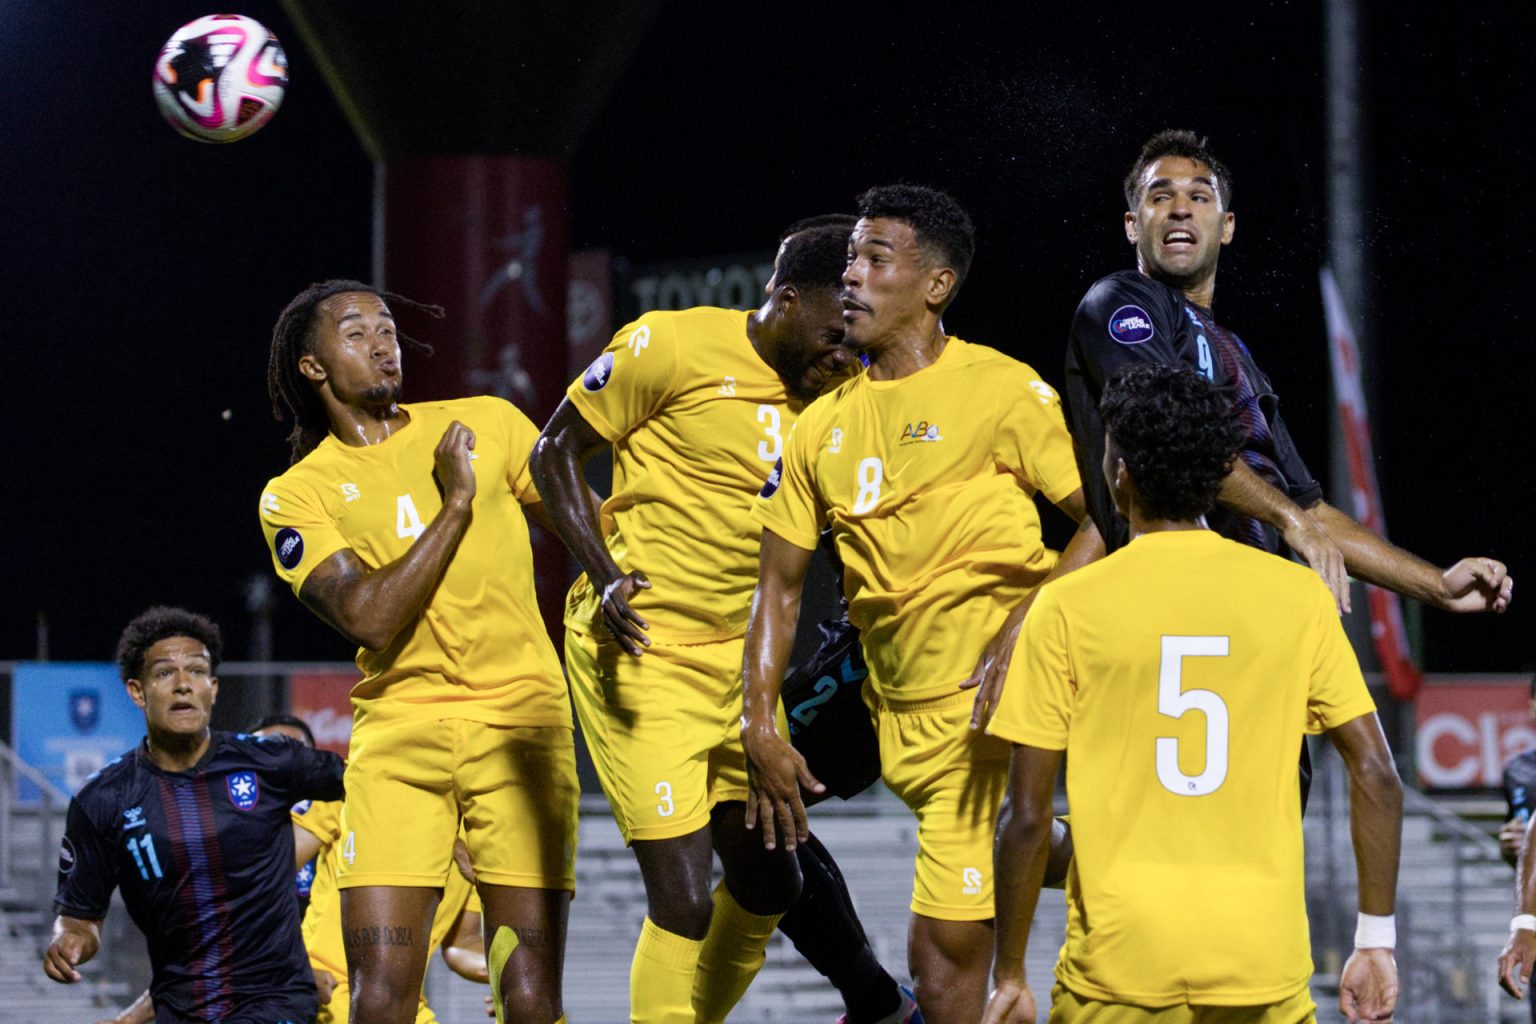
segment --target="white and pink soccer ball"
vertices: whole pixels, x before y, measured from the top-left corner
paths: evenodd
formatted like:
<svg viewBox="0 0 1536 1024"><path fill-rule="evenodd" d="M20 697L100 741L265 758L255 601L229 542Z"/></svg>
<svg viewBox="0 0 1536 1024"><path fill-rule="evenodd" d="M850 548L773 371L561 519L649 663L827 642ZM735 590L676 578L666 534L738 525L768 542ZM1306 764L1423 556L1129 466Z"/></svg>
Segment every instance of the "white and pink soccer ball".
<svg viewBox="0 0 1536 1024"><path fill-rule="evenodd" d="M153 87L156 101L167 122L184 136L201 141L222 143L237 141L254 133L270 120L283 99L288 79L287 58L276 37L262 24L246 16L218 14L200 18L179 28L163 46L155 65Z"/></svg>

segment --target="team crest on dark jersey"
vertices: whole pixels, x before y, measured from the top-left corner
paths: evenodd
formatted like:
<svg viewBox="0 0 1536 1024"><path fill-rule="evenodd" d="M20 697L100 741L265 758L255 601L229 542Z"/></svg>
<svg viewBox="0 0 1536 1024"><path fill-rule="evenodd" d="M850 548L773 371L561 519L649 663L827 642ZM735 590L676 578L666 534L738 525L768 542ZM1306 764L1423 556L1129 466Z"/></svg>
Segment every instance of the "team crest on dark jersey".
<svg viewBox="0 0 1536 1024"><path fill-rule="evenodd" d="M257 777L253 771L230 773L226 778L226 784L230 800L238 810L247 811L256 806L259 798L259 785Z"/></svg>
<svg viewBox="0 0 1536 1024"><path fill-rule="evenodd" d="M587 391L594 392L601 390L608 383L611 378L614 361L612 353L603 353L589 366L582 379L583 386Z"/></svg>
<svg viewBox="0 0 1536 1024"><path fill-rule="evenodd" d="M1111 315L1108 322L1108 328L1111 338L1121 344L1139 344L1150 340L1155 334L1152 318L1144 309L1135 305L1128 305L1117 308Z"/></svg>
<svg viewBox="0 0 1536 1024"><path fill-rule="evenodd" d="M782 457L775 462L775 464L758 496L764 499L771 498L780 486L782 473Z"/></svg>
<svg viewBox="0 0 1536 1024"><path fill-rule="evenodd" d="M291 570L298 566L302 559L304 546L302 537L298 530L289 527L284 527L278 531L274 539L274 549L279 563L283 568Z"/></svg>

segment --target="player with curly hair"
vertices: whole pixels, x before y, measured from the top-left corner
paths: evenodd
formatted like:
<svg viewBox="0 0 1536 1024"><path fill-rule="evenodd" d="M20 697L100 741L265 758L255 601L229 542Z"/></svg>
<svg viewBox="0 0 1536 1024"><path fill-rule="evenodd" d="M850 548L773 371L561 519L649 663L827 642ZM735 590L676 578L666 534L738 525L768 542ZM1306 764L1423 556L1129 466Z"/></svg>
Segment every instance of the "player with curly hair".
<svg viewBox="0 0 1536 1024"><path fill-rule="evenodd" d="M1189 368L1145 364L1128 368L1108 385L1100 408L1107 430L1101 474L1129 530L1129 543L1099 562L1042 589L1026 622L990 733L1012 743L1009 793L995 854L997 949L985 1024L1034 1022L1037 1008L1024 974L1024 955L1047 858L1056 777L1064 753L1075 855L1067 934L1057 969L1051 1020L1142 1020L1186 1024L1230 1008L1232 1020L1276 1022L1314 1019L1300 814L1292 773L1296 746L1305 733L1326 732L1348 768L1359 883L1357 948L1340 975L1340 1007L1351 1020L1389 1018L1396 996L1394 905L1401 825L1401 785L1371 700L1327 588L1311 570L1217 535L1205 522L1245 434L1226 397Z"/></svg>

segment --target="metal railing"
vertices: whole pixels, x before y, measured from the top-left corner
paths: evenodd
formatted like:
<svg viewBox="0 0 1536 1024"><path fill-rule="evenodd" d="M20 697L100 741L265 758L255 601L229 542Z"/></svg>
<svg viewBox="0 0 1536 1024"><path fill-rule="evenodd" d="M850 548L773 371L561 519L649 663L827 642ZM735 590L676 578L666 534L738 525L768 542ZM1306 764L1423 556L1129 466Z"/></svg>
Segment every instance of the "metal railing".
<svg viewBox="0 0 1536 1024"><path fill-rule="evenodd" d="M1404 786L1405 833L1397 902L1400 997L1395 1020L1402 1024L1476 1024L1525 1019L1529 1008L1501 996L1492 968L1503 938L1513 891L1513 877L1501 857L1495 837L1412 788ZM1321 991L1336 990L1338 973L1352 949L1358 890L1350 827L1346 769L1336 752L1325 744L1317 748L1315 784L1306 820L1308 843L1308 901Z"/></svg>
<svg viewBox="0 0 1536 1024"><path fill-rule="evenodd" d="M8 744L0 740L0 838L0 889L16 897L17 866L14 862L14 846L17 835L16 792L18 779L24 779L38 788L40 798L36 813L39 832L37 848L38 860L35 873L31 879L38 920L45 923L51 919L54 890L49 870L50 859L59 846L60 838L57 823L70 798L35 768L20 758Z"/></svg>

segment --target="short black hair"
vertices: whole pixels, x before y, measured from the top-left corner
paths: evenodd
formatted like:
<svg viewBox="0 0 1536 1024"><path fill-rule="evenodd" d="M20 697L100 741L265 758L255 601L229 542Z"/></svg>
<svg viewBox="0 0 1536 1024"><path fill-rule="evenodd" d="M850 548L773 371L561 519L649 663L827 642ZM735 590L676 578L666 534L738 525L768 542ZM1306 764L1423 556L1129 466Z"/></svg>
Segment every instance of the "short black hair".
<svg viewBox="0 0 1536 1024"><path fill-rule="evenodd" d="M1186 367L1157 364L1136 364L1117 374L1105 388L1099 408L1108 435L1124 460L1145 512L1152 518L1191 521L1210 511L1245 437L1236 411L1208 380Z"/></svg>
<svg viewBox="0 0 1536 1024"><path fill-rule="evenodd" d="M774 281L777 285L794 285L802 290L813 289L841 290L842 277L847 265L848 242L852 220L847 226L834 223L805 227L786 236L775 262Z"/></svg>
<svg viewBox="0 0 1536 1024"><path fill-rule="evenodd" d="M1123 185L1128 210L1135 210L1141 198L1141 178L1149 165L1165 157L1180 157L1203 163L1211 169L1223 211L1231 210L1232 180L1230 170L1210 151L1208 138L1186 129L1166 129L1155 134L1143 145L1137 159Z"/></svg>
<svg viewBox="0 0 1536 1024"><path fill-rule="evenodd" d="M217 624L207 617L177 607L155 606L146 610L129 623L121 635L117 645L116 658L122 679L139 678L143 668L143 659L149 648L159 641L173 637L187 637L198 641L208 649L211 670L216 671L220 662L222 647L221 633Z"/></svg>
<svg viewBox="0 0 1536 1024"><path fill-rule="evenodd" d="M812 228L827 227L842 227L847 234L851 232L858 219L855 215L843 213L828 213L803 218L794 222L780 232L778 238L781 243L790 236Z"/></svg>
<svg viewBox="0 0 1536 1024"><path fill-rule="evenodd" d="M973 224L963 208L951 197L944 192L918 185L898 184L870 188L855 200L859 216L864 219L887 218L902 221L912 228L918 243L933 260L954 270L956 277L956 292L967 276L975 251Z"/></svg>
<svg viewBox="0 0 1536 1024"><path fill-rule="evenodd" d="M315 737L310 727L303 719L291 714L283 713L273 713L262 718L249 728L246 732L255 733L267 728L282 726L298 729L304 736L307 745L312 748L316 746Z"/></svg>
<svg viewBox="0 0 1536 1024"><path fill-rule="evenodd" d="M313 331L315 312L320 303L335 295L354 292L374 295L385 301L419 309L441 320L443 308L420 303L352 279L332 279L312 284L289 302L274 325L269 353L268 388L275 418L280 422L289 419L294 422L289 437L292 463L297 463L323 440L329 431L328 415L314 388L298 369L299 357L313 352ZM396 331L401 345L430 355L433 347Z"/></svg>

